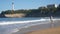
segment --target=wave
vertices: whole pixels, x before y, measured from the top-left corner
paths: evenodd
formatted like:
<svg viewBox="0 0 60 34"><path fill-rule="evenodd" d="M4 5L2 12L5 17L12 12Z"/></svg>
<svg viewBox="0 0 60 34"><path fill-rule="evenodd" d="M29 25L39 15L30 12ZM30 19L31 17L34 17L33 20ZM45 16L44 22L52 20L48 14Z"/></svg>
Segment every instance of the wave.
<svg viewBox="0 0 60 34"><path fill-rule="evenodd" d="M1 22L0 25L4 25L13 24L24 23L36 22L42 21L46 21L46 19L40 19L38 20L33 20L21 21L10 21L4 22L6 21Z"/></svg>

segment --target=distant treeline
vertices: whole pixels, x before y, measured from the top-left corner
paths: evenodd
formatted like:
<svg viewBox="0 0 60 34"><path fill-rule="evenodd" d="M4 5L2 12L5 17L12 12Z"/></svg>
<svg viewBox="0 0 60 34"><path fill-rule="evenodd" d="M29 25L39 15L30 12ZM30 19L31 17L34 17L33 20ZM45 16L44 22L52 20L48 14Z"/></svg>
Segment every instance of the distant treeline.
<svg viewBox="0 0 60 34"><path fill-rule="evenodd" d="M53 5L46 7L39 7L38 9L34 9L24 10L25 9L21 10L13 10L15 11L11 10L2 11L1 14L12 14L23 13L27 15L24 17L47 17L52 16L56 17L54 16L60 17L60 3L59 6L56 7Z"/></svg>

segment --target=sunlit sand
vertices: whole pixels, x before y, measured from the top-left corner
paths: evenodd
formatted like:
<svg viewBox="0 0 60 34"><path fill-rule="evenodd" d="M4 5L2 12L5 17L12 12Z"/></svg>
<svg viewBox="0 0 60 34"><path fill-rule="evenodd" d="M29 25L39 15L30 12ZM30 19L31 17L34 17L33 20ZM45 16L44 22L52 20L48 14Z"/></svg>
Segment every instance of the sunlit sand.
<svg viewBox="0 0 60 34"><path fill-rule="evenodd" d="M32 31L24 34L60 34L60 27L55 27L57 28L52 28L41 30Z"/></svg>

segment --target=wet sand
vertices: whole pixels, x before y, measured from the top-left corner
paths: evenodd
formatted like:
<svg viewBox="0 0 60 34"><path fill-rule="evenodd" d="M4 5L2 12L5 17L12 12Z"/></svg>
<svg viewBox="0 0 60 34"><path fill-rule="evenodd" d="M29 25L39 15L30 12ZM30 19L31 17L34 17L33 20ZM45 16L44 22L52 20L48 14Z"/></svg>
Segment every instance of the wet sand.
<svg viewBox="0 0 60 34"><path fill-rule="evenodd" d="M27 28L23 28L18 31L18 32L12 34L60 34L60 20L58 20L54 21L54 22L53 26L54 25L52 29L51 23L46 24L42 24L33 26L31 26Z"/></svg>
<svg viewBox="0 0 60 34"><path fill-rule="evenodd" d="M41 30L32 31L24 34L60 34L60 27L55 27L57 28L52 28Z"/></svg>

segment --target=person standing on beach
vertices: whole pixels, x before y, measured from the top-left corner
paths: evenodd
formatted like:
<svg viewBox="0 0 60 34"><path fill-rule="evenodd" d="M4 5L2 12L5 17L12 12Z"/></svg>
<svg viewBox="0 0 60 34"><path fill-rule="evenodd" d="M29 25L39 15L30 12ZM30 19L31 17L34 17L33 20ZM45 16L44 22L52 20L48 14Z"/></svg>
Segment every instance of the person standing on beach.
<svg viewBox="0 0 60 34"><path fill-rule="evenodd" d="M54 27L54 23L52 15L50 18L51 24L52 29Z"/></svg>

